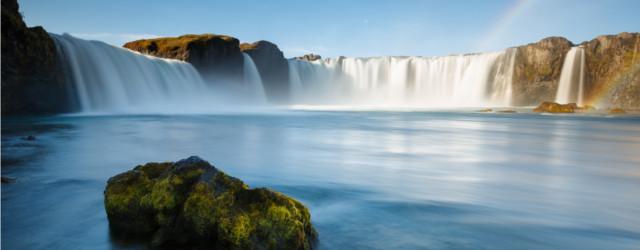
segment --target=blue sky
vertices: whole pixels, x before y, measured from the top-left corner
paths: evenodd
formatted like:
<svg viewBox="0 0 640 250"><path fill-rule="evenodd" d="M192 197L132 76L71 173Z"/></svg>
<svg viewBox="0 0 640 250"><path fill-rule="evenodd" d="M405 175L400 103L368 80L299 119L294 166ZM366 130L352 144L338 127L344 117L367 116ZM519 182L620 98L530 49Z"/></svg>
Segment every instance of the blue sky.
<svg viewBox="0 0 640 250"><path fill-rule="evenodd" d="M192 0L177 1L89 0L18 0L28 26L41 25L50 32L57 33L67 32L83 38L100 40L120 47L126 41L155 36L173 36L190 33L211 33L232 35L244 42L267 40L277 43L288 58L311 52L327 57L346 56L416 55L432 56L498 50L537 41L548 36L563 36L577 43L588 40L602 34L614 34L625 31L640 32L640 0L502 0L488 1L458 0L444 1L411 0L383 1L379 0L275 1L258 0L218 1Z"/></svg>

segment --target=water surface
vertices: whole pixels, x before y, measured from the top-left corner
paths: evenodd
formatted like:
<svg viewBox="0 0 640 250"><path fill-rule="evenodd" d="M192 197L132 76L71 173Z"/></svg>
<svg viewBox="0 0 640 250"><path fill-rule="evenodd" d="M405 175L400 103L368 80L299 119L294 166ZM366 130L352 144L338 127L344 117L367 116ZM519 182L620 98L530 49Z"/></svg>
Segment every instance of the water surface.
<svg viewBox="0 0 640 250"><path fill-rule="evenodd" d="M204 115L57 116L50 117L6 118L2 119L2 175L17 178L17 183L2 185L2 247L8 249L79 249L144 248L139 245L123 244L111 239L103 206L103 190L109 177L149 161L173 161L193 155L200 156L226 172L243 180L253 187L269 187L298 199L310 208L313 222L319 232L321 249L552 249L563 248L586 249L637 249L640 242L640 118L631 116L624 117L478 113L455 111L404 112L346 111L297 111ZM26 135L36 135L36 141L22 140Z"/></svg>

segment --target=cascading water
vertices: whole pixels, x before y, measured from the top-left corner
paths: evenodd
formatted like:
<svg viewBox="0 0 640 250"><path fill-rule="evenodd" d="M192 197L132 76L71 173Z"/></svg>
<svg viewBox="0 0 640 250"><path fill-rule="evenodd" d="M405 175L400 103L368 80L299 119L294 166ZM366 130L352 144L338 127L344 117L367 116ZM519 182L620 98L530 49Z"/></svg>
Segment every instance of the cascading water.
<svg viewBox="0 0 640 250"><path fill-rule="evenodd" d="M510 49L501 52L439 57L387 57L365 58L345 58L327 59L312 62L289 60L292 91L294 102L305 104L343 104L381 106L450 107L509 106L511 102L511 85L516 49ZM323 89L320 85L328 86Z"/></svg>
<svg viewBox="0 0 640 250"><path fill-rule="evenodd" d="M207 105L212 98L212 93L193 66L187 63L176 60L163 59L144 55L96 41L88 41L75 38L67 34L62 35L50 34L54 39L70 73L70 79L76 92L80 107L83 112L133 112L166 111L171 109L182 110L187 107Z"/></svg>
<svg viewBox="0 0 640 250"><path fill-rule="evenodd" d="M562 104L569 103L577 103L578 106L583 106L584 78L585 57L584 48L580 47L573 47L568 51L564 61L562 69L555 101Z"/></svg>
<svg viewBox="0 0 640 250"><path fill-rule="evenodd" d="M247 54L243 52L243 56L244 62L243 61L244 81L244 92L250 97L251 97L253 102L262 103L266 102L266 96L261 78L258 70L256 66L251 57Z"/></svg>

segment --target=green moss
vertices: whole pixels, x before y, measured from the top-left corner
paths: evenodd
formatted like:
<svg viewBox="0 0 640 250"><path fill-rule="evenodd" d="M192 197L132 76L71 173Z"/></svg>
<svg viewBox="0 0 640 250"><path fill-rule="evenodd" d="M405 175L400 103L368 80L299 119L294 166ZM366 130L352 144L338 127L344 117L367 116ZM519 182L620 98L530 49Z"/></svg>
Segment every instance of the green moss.
<svg viewBox="0 0 640 250"><path fill-rule="evenodd" d="M162 174L169 170L172 164L173 163L149 163L144 165L140 165L134 168L134 170L136 170L140 171L146 175L147 177L152 179L158 177Z"/></svg>
<svg viewBox="0 0 640 250"><path fill-rule="evenodd" d="M198 35L194 34L189 34L176 37L170 37L150 39L144 39L130 42L125 44L124 47L134 50L154 52L156 54L173 54L178 51L187 49L192 44L200 44L210 42L233 42L238 40L234 38L226 35L206 34L202 34Z"/></svg>
<svg viewBox="0 0 640 250"><path fill-rule="evenodd" d="M212 191L208 184L204 183L199 183L194 186L193 190L189 195L184 204L183 211L184 216L189 222L193 224L195 232L202 236L209 234L212 230L211 224L212 225L216 224L216 217L211 213L214 209L216 205L215 200L211 199Z"/></svg>
<svg viewBox="0 0 640 250"><path fill-rule="evenodd" d="M266 189L251 189L241 181L217 170L204 161L170 166L150 165L139 166L134 170L115 177L120 185L110 181L105 192L105 200L108 213L118 213L132 215L145 215L139 217L148 218L145 223L156 227L153 239L154 244L161 245L165 242L193 242L228 249L247 249L251 248L270 249L310 249L316 234L311 225L309 212L302 204L282 194ZM110 222L127 226L128 220L118 221L120 217L110 217ZM132 211L132 207L137 207L137 212Z"/></svg>
<svg viewBox="0 0 640 250"><path fill-rule="evenodd" d="M128 172L112 178L106 191L112 195L107 196L105 200L105 205L108 211L112 211L119 212L128 211L130 207L137 205L137 201L147 192L150 183L148 179L143 177L140 172Z"/></svg>

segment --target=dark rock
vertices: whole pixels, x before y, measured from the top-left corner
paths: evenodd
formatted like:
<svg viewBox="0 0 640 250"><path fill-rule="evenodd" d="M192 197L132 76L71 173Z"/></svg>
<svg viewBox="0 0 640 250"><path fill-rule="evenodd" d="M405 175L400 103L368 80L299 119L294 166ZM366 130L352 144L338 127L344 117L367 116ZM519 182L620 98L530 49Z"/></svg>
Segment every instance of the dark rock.
<svg viewBox="0 0 640 250"><path fill-rule="evenodd" d="M1 179L1 183L5 184L14 183L16 182L16 179L14 178L3 176L1 176L0 179Z"/></svg>
<svg viewBox="0 0 640 250"><path fill-rule="evenodd" d="M322 56L311 53L312 54L308 54L298 57L294 58L300 60L313 61L320 60Z"/></svg>
<svg viewBox="0 0 640 250"><path fill-rule="evenodd" d="M123 45L123 47L146 54L158 57L181 60L191 63L201 74L207 80L227 80L231 82L240 82L243 78L243 57L240 50L239 40L226 35L206 34L196 35L190 34L177 37L169 37L150 39L145 39L129 42Z"/></svg>
<svg viewBox="0 0 640 250"><path fill-rule="evenodd" d="M496 111L499 113L518 113L514 110L498 110L500 111Z"/></svg>
<svg viewBox="0 0 640 250"><path fill-rule="evenodd" d="M1 85L2 91L2 115L57 113L73 110L72 97L69 87L65 84L65 78L54 41L42 27L36 27L28 28L22 19L17 0L2 0L2 48L1 73L2 81Z"/></svg>
<svg viewBox="0 0 640 250"><path fill-rule="evenodd" d="M513 86L513 105L518 106L525 106L534 105L545 100L551 100L555 98L556 93L564 59L567 53L573 45L569 40L561 37L549 37L538 42L522 46L516 47L517 52L514 67Z"/></svg>
<svg viewBox="0 0 640 250"><path fill-rule="evenodd" d="M268 98L271 102L280 103L288 102L289 96L289 69L288 62L277 45L267 41L259 41L251 44L245 43L240 46L241 50L251 56L260 74Z"/></svg>
<svg viewBox="0 0 640 250"><path fill-rule="evenodd" d="M32 141L36 140L36 137L32 135L27 136L22 138L23 140Z"/></svg>
<svg viewBox="0 0 640 250"><path fill-rule="evenodd" d="M549 102L545 101L533 110L535 112L559 113L574 113L577 108L578 108L576 104L574 103L564 104L560 104L553 102Z"/></svg>
<svg viewBox="0 0 640 250"><path fill-rule="evenodd" d="M151 247L164 248L189 249L195 248L232 249L312 249L317 238L317 234L311 223L309 211L299 202L280 193L263 188L251 189L241 181L224 173L198 157L193 156L175 163L148 163L110 178L104 193L107 215L113 235L120 238L141 237L151 240Z"/></svg>

